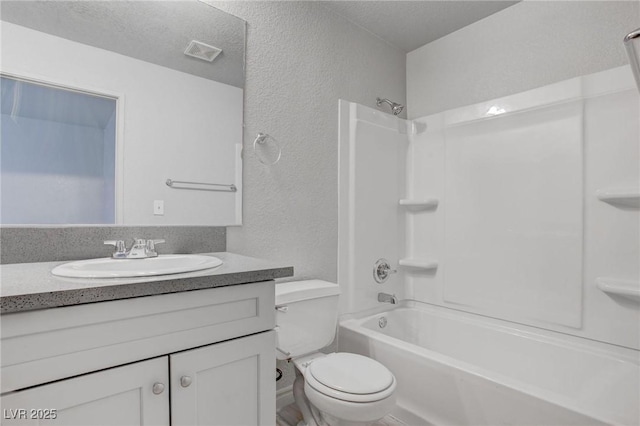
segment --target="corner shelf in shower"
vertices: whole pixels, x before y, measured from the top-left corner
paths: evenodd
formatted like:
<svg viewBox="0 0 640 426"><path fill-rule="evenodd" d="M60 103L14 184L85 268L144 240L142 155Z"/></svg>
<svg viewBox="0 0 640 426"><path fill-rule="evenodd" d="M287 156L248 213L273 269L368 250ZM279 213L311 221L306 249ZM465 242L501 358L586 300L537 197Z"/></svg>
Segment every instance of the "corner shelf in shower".
<svg viewBox="0 0 640 426"><path fill-rule="evenodd" d="M608 189L606 190L600 190L596 192L597 199L610 204L636 208L640 207L640 189Z"/></svg>
<svg viewBox="0 0 640 426"><path fill-rule="evenodd" d="M609 278L600 277L596 279L596 284L599 289L607 294L614 295L630 299L635 301L640 302L640 282L634 281L621 280Z"/></svg>
<svg viewBox="0 0 640 426"><path fill-rule="evenodd" d="M398 263L402 266L420 269L427 270L433 270L438 268L438 262L434 260L424 259L404 258L406 259L400 259Z"/></svg>
<svg viewBox="0 0 640 426"><path fill-rule="evenodd" d="M438 206L439 200L435 198L429 198L427 199L399 199L399 205L401 206L417 208L423 209L427 209L434 208Z"/></svg>

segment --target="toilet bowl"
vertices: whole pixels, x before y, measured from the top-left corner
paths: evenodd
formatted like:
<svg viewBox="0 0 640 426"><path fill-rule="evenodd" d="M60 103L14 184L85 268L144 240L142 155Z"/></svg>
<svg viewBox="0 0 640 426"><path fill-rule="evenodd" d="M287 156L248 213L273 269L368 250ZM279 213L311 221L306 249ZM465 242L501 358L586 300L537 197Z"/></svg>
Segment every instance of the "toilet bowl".
<svg viewBox="0 0 640 426"><path fill-rule="evenodd" d="M348 353L334 353L315 357L311 361L294 363L301 374L297 380L304 378L304 393L312 408L316 409L321 419L331 426L364 425L377 421L389 413L395 405L395 394L396 382L395 378L388 369L378 362L365 356Z"/></svg>
<svg viewBox="0 0 640 426"><path fill-rule="evenodd" d="M337 322L339 288L337 284L316 280L283 283L276 285L277 358L292 360L296 368L296 379L294 383L294 398L305 419L298 426L309 425L350 426L371 424L387 415L395 405L396 379L386 367L377 361L359 354L339 353L323 354L317 351L333 342Z"/></svg>

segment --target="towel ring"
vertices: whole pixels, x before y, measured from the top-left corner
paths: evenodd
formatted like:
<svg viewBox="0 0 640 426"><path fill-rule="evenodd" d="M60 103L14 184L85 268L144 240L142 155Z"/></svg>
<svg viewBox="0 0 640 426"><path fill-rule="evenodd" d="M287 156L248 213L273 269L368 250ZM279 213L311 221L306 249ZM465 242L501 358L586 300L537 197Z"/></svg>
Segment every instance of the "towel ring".
<svg viewBox="0 0 640 426"><path fill-rule="evenodd" d="M280 145L276 139L269 135L264 133L258 133L253 145L254 152L259 161L266 166L270 166L274 165L280 161L282 153L282 149ZM262 150L267 153L271 150L275 153L277 149L277 155L274 153L275 161L269 161L264 158L266 154L262 155L258 152ZM270 140L273 146L269 147Z"/></svg>

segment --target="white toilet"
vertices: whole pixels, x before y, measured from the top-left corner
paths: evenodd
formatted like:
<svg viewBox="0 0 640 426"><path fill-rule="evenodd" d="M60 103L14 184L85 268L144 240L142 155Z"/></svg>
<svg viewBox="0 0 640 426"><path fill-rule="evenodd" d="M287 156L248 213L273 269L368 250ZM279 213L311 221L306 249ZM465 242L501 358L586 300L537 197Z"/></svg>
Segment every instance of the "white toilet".
<svg viewBox="0 0 640 426"><path fill-rule="evenodd" d="M395 405L396 379L386 367L373 359L360 355L348 353L323 354L317 351L331 343L335 336L338 314L338 304L340 289L337 284L319 280L310 280L276 284L277 359L292 359L297 370L294 385L294 398L304 417L303 425L313 426L320 425L341 426L370 424L382 418L390 412Z"/></svg>

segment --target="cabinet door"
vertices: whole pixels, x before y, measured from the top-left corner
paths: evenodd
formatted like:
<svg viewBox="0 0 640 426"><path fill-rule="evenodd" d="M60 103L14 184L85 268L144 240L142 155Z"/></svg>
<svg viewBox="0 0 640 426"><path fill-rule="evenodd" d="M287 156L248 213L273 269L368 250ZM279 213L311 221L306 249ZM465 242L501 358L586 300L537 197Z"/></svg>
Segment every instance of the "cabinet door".
<svg viewBox="0 0 640 426"><path fill-rule="evenodd" d="M173 426L194 425L274 425L275 418L275 332L269 331L176 354L170 355L171 395L171 418Z"/></svg>
<svg viewBox="0 0 640 426"><path fill-rule="evenodd" d="M89 374L3 395L1 399L2 411L2 425L47 425L82 426L103 425L107 426L134 425L169 425L168 357L167 356Z"/></svg>

